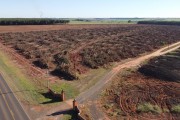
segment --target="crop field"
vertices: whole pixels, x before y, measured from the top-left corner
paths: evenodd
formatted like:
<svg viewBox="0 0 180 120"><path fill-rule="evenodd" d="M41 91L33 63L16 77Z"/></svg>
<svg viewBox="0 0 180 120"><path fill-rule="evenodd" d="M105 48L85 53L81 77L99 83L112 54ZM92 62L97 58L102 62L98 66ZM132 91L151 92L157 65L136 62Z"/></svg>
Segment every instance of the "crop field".
<svg viewBox="0 0 180 120"><path fill-rule="evenodd" d="M152 59L146 64L139 68L138 71L134 70L132 71L128 70L123 73L119 73L114 80L111 86L106 90L105 95L102 99L103 103L103 108L108 114L113 119L117 119L119 116L127 118L126 117L141 119L159 119L164 118L177 120L180 116L180 93L179 84L180 76L179 78L180 72L180 49L162 56L157 57Z"/></svg>
<svg viewBox="0 0 180 120"><path fill-rule="evenodd" d="M103 27L97 27L77 29L69 29L59 30L45 31L9 33L0 33L0 42L7 46L15 49L18 53L22 55L31 62L38 67L45 69L49 69L52 75L56 75L63 78L70 80L79 78L77 76L86 72L89 68L95 69L107 65L112 62L118 62L124 59L129 58L135 57L143 53L152 51L163 46L171 43L178 42L180 37L180 27L176 26L170 26L136 25L103 25Z"/></svg>

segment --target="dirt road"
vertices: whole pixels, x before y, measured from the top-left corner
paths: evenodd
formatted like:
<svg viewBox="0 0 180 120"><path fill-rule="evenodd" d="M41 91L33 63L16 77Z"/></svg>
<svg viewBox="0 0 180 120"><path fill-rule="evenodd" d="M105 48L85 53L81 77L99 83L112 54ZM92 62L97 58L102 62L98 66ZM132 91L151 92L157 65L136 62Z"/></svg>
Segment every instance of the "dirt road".
<svg viewBox="0 0 180 120"><path fill-rule="evenodd" d="M137 66L144 61L152 57L154 57L162 55L175 50L180 47L180 42L173 44L166 47L160 49L150 54L137 58L125 63L121 64L120 64L116 67L114 68L107 74L97 83L92 87L86 91L82 93L77 97L77 101L80 103L82 103L86 101L87 100L92 100L97 97L97 94L98 96L100 90L102 89L104 85L108 83L119 71L125 68L131 68ZM171 49L168 49L169 48ZM167 49L169 50L166 50Z"/></svg>
<svg viewBox="0 0 180 120"><path fill-rule="evenodd" d="M112 80L112 79L117 73L125 68L130 68L140 65L140 63L141 63L146 60L150 58L162 55L175 50L180 47L180 42L177 42L177 43L170 45L166 47L160 49L150 54L137 58L125 63L121 64L120 64L116 67L113 69L107 74L97 83L92 87L86 91L82 93L78 96L76 100L80 103L78 104L83 104L83 103L91 101L95 101L100 93L101 93L101 91L106 84ZM99 120L104 119L104 116L102 114L98 115L97 114L95 115L92 114L93 119ZM92 112L91 111L91 108L89 112L94 113L94 110L92 110ZM93 103L92 105L94 105Z"/></svg>

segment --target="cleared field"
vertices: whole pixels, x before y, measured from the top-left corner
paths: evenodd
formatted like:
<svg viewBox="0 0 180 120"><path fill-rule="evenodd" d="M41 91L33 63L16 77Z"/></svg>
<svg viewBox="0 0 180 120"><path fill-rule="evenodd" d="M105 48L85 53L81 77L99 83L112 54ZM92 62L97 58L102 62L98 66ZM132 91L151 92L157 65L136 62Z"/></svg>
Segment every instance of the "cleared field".
<svg viewBox="0 0 180 120"><path fill-rule="evenodd" d="M104 24L98 25L89 24L87 25L71 25L67 24L69 25L39 25L41 26L37 25L26 25L10 26L0 26L0 33L15 32L24 32L37 31L41 31L56 30L61 30L72 29L76 29L91 28L95 28L108 26L106 25L102 25ZM107 25L109 26L115 26L117 25ZM126 26L125 24L124 26Z"/></svg>
<svg viewBox="0 0 180 120"><path fill-rule="evenodd" d="M62 30L42 31L18 33L0 33L0 41L5 45L13 48L27 59L37 66L43 69L49 69L52 75L56 75L68 80L76 79L79 74L83 74L90 68L98 68L102 66L107 65L112 62L118 62L124 59L129 58L135 57L143 53L152 51L165 45L179 41L180 35L180 27L172 26L160 26L138 25L96 25L85 26L85 27L81 29L69 29L68 28ZM74 27L77 28L77 26Z"/></svg>
<svg viewBox="0 0 180 120"><path fill-rule="evenodd" d="M131 119L136 119L134 118L141 119L160 119L162 118L179 120L178 119L180 116L179 111L180 113L180 94L179 83L180 77L178 77L180 73L179 60L180 54L180 49L162 56L151 59L150 61L138 69L140 71L134 70L127 70L122 73L119 73L114 79L114 81L108 89L104 92L104 96L102 98L103 109L105 110L108 115L112 117L112 119L118 119L121 115L121 118L125 118L129 117Z"/></svg>

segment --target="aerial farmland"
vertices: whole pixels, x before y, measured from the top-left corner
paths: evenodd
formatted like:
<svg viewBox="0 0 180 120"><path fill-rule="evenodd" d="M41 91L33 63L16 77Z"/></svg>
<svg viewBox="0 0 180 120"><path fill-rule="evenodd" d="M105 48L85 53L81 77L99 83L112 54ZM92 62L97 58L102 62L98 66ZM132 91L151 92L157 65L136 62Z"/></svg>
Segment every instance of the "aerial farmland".
<svg viewBox="0 0 180 120"><path fill-rule="evenodd" d="M115 0L107 1L82 1L78 0L60 1L56 0L52 1L44 1L40 0L32 1L26 1L19 0L15 1L3 1L0 5L0 103L0 120L180 120L180 114L180 30L179 1L165 1L161 0L155 1L132 1L134 0L122 1Z"/></svg>

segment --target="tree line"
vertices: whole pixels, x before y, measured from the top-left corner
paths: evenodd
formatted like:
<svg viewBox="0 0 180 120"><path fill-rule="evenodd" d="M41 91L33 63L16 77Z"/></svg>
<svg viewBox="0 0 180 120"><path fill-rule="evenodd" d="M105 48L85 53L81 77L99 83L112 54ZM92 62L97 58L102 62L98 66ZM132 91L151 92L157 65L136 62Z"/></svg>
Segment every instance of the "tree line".
<svg viewBox="0 0 180 120"><path fill-rule="evenodd" d="M148 24L161 25L178 25L179 26L180 25L180 21L139 21L138 24Z"/></svg>
<svg viewBox="0 0 180 120"><path fill-rule="evenodd" d="M42 18L1 18L0 21L0 25L44 25L59 24L67 24L71 21L67 20L58 19Z"/></svg>

